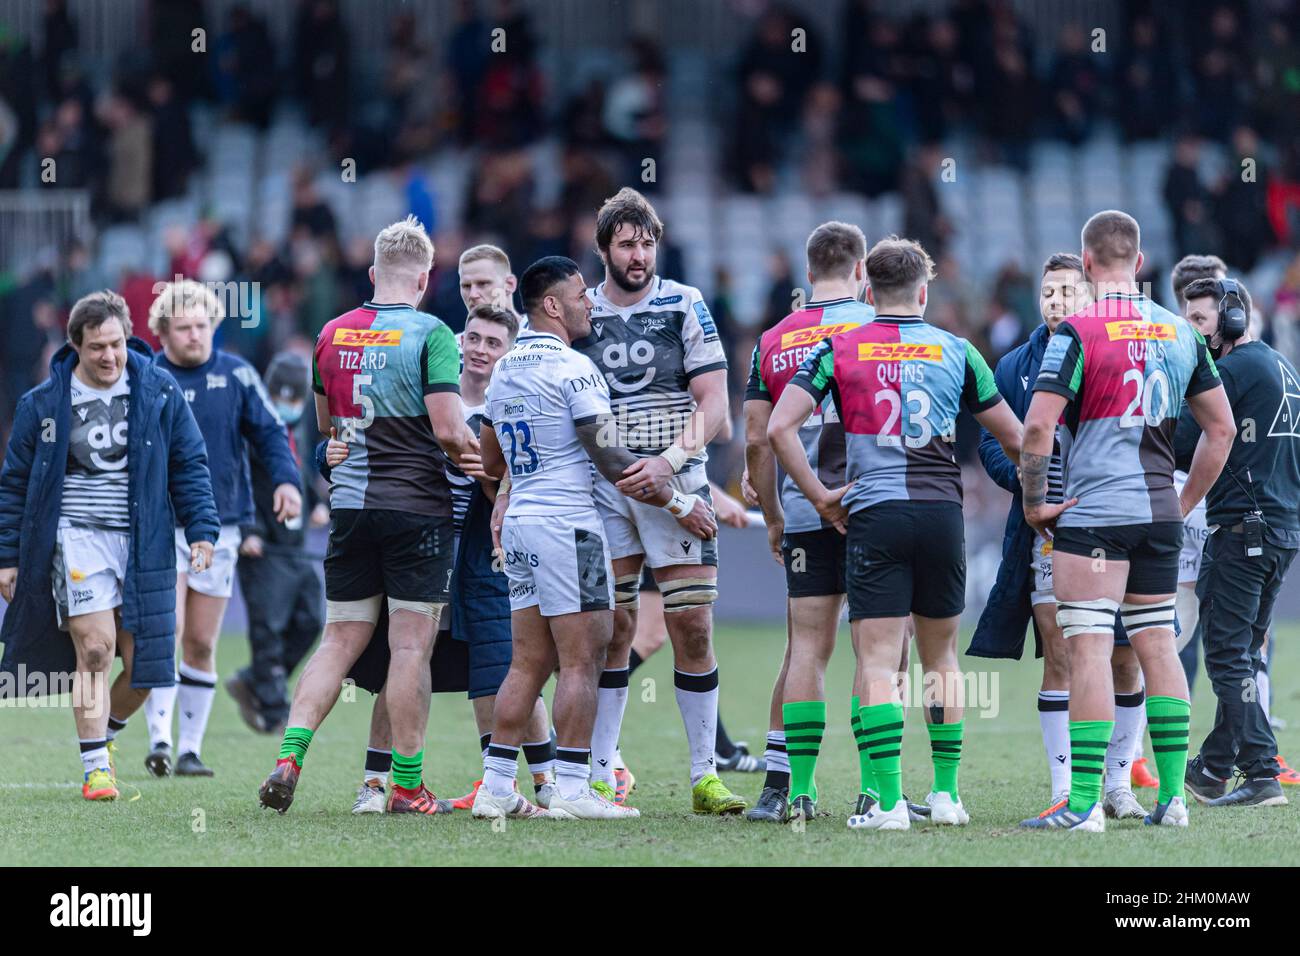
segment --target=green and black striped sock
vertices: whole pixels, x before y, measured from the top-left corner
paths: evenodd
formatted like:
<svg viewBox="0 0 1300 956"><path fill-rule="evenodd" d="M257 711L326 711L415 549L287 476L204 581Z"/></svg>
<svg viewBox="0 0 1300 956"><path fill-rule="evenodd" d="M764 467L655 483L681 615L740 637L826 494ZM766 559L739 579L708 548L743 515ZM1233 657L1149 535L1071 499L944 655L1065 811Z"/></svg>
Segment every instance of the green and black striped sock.
<svg viewBox="0 0 1300 956"><path fill-rule="evenodd" d="M1171 797L1184 797L1184 780L1189 744L1190 703L1186 700L1165 696L1148 696L1146 701L1147 719L1154 757L1159 774L1158 803L1167 803Z"/></svg>
<svg viewBox="0 0 1300 956"><path fill-rule="evenodd" d="M815 770L825 729L827 706L824 701L798 701L784 704L782 709L787 751L791 771L790 800L805 794L815 802L817 798Z"/></svg>
<svg viewBox="0 0 1300 956"><path fill-rule="evenodd" d="M1071 720L1068 725L1071 744L1071 777L1069 809L1077 814L1085 812L1101 798L1105 753L1113 732L1114 721L1077 721Z"/></svg>
<svg viewBox="0 0 1300 956"><path fill-rule="evenodd" d="M314 734L312 730L301 727L287 727L284 733L278 759L284 759L290 756L294 757L300 770L304 764L306 753Z"/></svg>
<svg viewBox="0 0 1300 956"><path fill-rule="evenodd" d="M958 772L961 758L964 720L948 723L928 723L927 728L930 736L934 771L934 792L948 792L954 801L959 801L958 784Z"/></svg>
<svg viewBox="0 0 1300 956"><path fill-rule="evenodd" d="M860 713L860 699L858 695L854 695L851 699L851 727L857 748L860 773L860 792L868 794L874 799L879 799L879 794L871 767L871 762L866 741L865 733L862 728Z"/></svg>
<svg viewBox="0 0 1300 956"><path fill-rule="evenodd" d="M901 744L903 729L903 709L901 703L891 702L862 707L859 713L881 809L885 811L891 811L902 796L901 779Z"/></svg>

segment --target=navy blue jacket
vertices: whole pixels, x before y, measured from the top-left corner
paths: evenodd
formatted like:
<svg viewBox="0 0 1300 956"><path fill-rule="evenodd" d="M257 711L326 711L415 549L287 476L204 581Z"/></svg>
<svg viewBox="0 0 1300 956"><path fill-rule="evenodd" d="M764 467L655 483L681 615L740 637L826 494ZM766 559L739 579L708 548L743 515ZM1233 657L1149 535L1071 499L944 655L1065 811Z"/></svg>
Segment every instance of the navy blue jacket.
<svg viewBox="0 0 1300 956"><path fill-rule="evenodd" d="M130 395L128 418L128 494L131 511L130 543L120 624L135 637L132 686L143 689L174 684L176 567L174 533L178 518L189 542L215 542L221 529L213 499L203 437L174 379L154 364L146 342L131 337L127 354ZM18 665L25 665L27 675L71 673L76 667L72 639L57 627L51 575L71 428L70 377L79 358L66 343L52 358L49 379L21 397L0 476L0 567L19 567L15 599L6 612L0 636L5 648L0 672L17 676Z"/></svg>
<svg viewBox="0 0 1300 956"><path fill-rule="evenodd" d="M270 474L274 487L284 483L299 487L299 471L289 444L286 428L276 412L256 370L243 358L215 349L207 362L193 368L174 365L160 352L154 361L177 381L205 440L216 507L223 525L249 525L255 516L249 463L245 441L249 442Z"/></svg>
<svg viewBox="0 0 1300 956"><path fill-rule="evenodd" d="M1026 629L1033 621L1030 597L1032 590L1032 551L1035 532L1024 519L1020 484L1015 464L1006 456L996 438L982 427L979 456L986 471L996 484L1013 494L1013 499L1005 525L1001 561L993 588L975 629L967 654L979 657L1018 659L1022 656ZM1032 390L1051 334L1044 323L1032 332L1027 342L1008 353L998 362L994 374L996 387L1019 419L1023 421L1032 397ZM1036 656L1041 656L1041 640L1035 624Z"/></svg>

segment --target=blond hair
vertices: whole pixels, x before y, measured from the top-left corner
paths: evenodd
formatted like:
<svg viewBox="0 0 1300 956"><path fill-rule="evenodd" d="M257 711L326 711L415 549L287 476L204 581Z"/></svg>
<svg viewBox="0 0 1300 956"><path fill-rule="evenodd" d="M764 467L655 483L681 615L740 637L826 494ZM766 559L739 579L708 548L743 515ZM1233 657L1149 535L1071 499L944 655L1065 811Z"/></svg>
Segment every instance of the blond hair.
<svg viewBox="0 0 1300 956"><path fill-rule="evenodd" d="M431 267L434 254L434 246L420 221L413 215L408 215L405 219L391 224L379 232L374 242L374 266L377 273L390 271L405 274L427 272Z"/></svg>
<svg viewBox="0 0 1300 956"><path fill-rule="evenodd" d="M208 316L215 331L225 317L225 309L219 297L206 285L191 279L182 280L164 284L159 294L150 307L147 324L151 332L159 337L167 332L170 320L197 306Z"/></svg>
<svg viewBox="0 0 1300 956"><path fill-rule="evenodd" d="M460 269L473 262L485 260L498 263L508 274L511 270L510 261L506 253L499 247L489 244L480 244L469 248L461 254L458 265Z"/></svg>

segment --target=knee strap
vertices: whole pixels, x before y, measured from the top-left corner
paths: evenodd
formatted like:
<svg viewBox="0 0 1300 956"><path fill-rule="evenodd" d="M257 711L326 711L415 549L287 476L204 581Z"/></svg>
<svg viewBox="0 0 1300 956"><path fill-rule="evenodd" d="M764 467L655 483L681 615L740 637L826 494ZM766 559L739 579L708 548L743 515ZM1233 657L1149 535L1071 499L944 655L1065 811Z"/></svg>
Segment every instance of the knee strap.
<svg viewBox="0 0 1300 956"><path fill-rule="evenodd" d="M1112 599L1100 598L1091 600L1059 602L1056 619L1065 639L1085 633L1100 633L1113 635L1115 616L1120 604Z"/></svg>
<svg viewBox="0 0 1300 956"><path fill-rule="evenodd" d="M442 603L426 602L405 600L389 597L387 600L389 615L399 610L404 610L413 612L437 621L440 616L441 611L446 605Z"/></svg>
<svg viewBox="0 0 1300 956"><path fill-rule="evenodd" d="M716 581L706 578L681 578L659 584L663 599L664 613L672 613L685 611L697 607L714 605L718 596Z"/></svg>
<svg viewBox="0 0 1300 956"><path fill-rule="evenodd" d="M640 573L616 577L614 584L615 608L630 611L636 610L639 606L639 599L641 575Z"/></svg>
<svg viewBox="0 0 1300 956"><path fill-rule="evenodd" d="M1121 605L1121 620L1129 636L1144 630L1155 628L1174 630L1176 615L1176 597L1172 597L1167 600L1151 604L1139 604L1126 602Z"/></svg>
<svg viewBox="0 0 1300 956"><path fill-rule="evenodd" d="M327 600L326 623L355 622L377 623L383 598L383 594L377 594L364 599L351 601Z"/></svg>

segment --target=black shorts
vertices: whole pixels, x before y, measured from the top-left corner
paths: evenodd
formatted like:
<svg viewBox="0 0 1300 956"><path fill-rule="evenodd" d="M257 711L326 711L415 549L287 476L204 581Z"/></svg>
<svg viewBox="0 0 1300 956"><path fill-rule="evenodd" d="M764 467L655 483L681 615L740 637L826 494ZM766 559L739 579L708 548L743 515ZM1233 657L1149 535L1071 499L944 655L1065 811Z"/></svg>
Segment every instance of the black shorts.
<svg viewBox="0 0 1300 956"><path fill-rule="evenodd" d="M454 531L452 517L422 515L382 509L334 509L331 514L329 543L324 563L326 598L335 601L357 601L382 593L390 599L446 604L449 600L454 554Z"/></svg>
<svg viewBox="0 0 1300 956"><path fill-rule="evenodd" d="M1126 593L1148 595L1173 595L1177 592L1180 559L1185 525L1177 520L1159 522L1096 527L1057 527L1054 534L1054 550L1078 556L1128 562L1129 566Z"/></svg>
<svg viewBox="0 0 1300 956"><path fill-rule="evenodd" d="M814 531L787 533L782 538L782 552L785 566L788 595L793 598L843 595L846 591L846 566L847 538L833 527Z"/></svg>
<svg viewBox="0 0 1300 956"><path fill-rule="evenodd" d="M850 620L869 618L903 617L913 613L932 618L956 617L963 611L966 573L963 512L959 503L942 501L893 501L867 507L850 515L847 542L847 587Z"/></svg>

